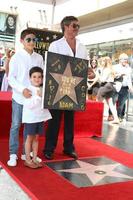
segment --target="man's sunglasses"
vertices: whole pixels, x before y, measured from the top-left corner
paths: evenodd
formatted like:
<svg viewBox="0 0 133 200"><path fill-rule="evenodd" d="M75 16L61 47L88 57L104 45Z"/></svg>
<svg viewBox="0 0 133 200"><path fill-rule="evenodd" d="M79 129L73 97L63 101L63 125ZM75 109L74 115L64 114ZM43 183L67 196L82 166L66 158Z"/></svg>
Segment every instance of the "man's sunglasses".
<svg viewBox="0 0 133 200"><path fill-rule="evenodd" d="M37 43L37 38L27 38L25 39L29 44L31 41L35 43L36 41Z"/></svg>
<svg viewBox="0 0 133 200"><path fill-rule="evenodd" d="M80 25L78 24L72 24L72 26L75 30L76 28L79 29L80 27Z"/></svg>

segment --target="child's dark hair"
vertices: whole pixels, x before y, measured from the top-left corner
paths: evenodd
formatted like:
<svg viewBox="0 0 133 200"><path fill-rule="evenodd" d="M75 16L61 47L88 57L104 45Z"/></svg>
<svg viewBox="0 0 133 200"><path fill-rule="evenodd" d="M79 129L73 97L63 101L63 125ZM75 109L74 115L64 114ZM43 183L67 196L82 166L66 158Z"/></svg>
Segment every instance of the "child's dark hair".
<svg viewBox="0 0 133 200"><path fill-rule="evenodd" d="M20 38L23 39L27 36L27 35L32 34L36 36L36 32L35 34L34 30L30 29L26 29L22 31L21 34Z"/></svg>
<svg viewBox="0 0 133 200"><path fill-rule="evenodd" d="M43 72L42 68L41 68L37 66L33 67L32 67L29 72L29 76L31 77L33 73L38 72L42 74L42 78L43 76Z"/></svg>

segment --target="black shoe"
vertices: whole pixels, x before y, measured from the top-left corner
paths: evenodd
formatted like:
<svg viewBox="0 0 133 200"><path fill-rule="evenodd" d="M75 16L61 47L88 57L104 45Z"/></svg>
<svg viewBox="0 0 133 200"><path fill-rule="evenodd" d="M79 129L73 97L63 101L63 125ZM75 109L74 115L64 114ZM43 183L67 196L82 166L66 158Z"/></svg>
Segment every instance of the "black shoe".
<svg viewBox="0 0 133 200"><path fill-rule="evenodd" d="M75 160L78 159L78 156L76 152L75 151L69 152L63 151L65 155L69 155L67 156L74 158Z"/></svg>
<svg viewBox="0 0 133 200"><path fill-rule="evenodd" d="M48 152L44 153L45 158L48 160L52 160L53 158L53 153L51 152Z"/></svg>

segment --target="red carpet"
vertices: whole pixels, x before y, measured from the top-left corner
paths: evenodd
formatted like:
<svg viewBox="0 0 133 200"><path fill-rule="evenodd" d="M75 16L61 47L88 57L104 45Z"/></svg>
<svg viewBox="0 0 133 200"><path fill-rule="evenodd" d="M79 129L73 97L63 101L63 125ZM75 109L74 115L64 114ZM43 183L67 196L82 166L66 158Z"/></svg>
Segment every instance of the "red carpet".
<svg viewBox="0 0 133 200"><path fill-rule="evenodd" d="M87 101L86 108L86 110L84 111L79 112L75 112L75 135L79 137L87 137L96 136L101 137L102 133L102 123L103 107L103 103L99 102ZM9 134L9 131L11 123L11 92L0 92L0 133L0 137L7 137L6 133L7 134ZM62 120L60 132L62 133L63 127L63 122Z"/></svg>
<svg viewBox="0 0 133 200"><path fill-rule="evenodd" d="M93 194L93 200L104 200L106 194L106 199L111 200L128 200L133 199L133 191L132 193L133 182L131 181L121 183L117 183L105 185L91 187L81 188L77 188L61 177L54 172L46 166L42 169L36 170L32 170L27 168L23 166L23 161L19 160L18 166L14 168L7 168L10 173L27 193L34 199L45 200L55 200L59 199L68 200L68 199L75 200L81 198L85 200L91 199ZM89 138L76 138L75 141L76 147L79 157L79 158L84 157L90 157L105 156L111 159L119 162L129 167L133 168L133 155L127 153L115 148L111 147ZM6 167L6 163L8 156L7 147L8 143L6 139L0 142L0 152L4 152L0 155L0 159ZM55 160L67 159L67 157L63 156L61 152L62 152L62 140L60 139L57 149L55 153ZM42 158L41 150L44 141L41 137L40 142L40 151L39 153ZM63 193L63 197L61 197L62 195Z"/></svg>
<svg viewBox="0 0 133 200"><path fill-rule="evenodd" d="M28 168L24 167L23 162L19 158L18 166L13 168L7 167L6 163L8 159L8 137L10 124L11 112L11 101L9 95L6 101L4 95L0 95L0 145L0 160L5 168L8 172L31 198L33 200L56 200L60 199L65 200L75 200L79 199L88 200L105 200L103 199L112 200L133 200L133 194L132 190L133 186L133 181L124 182L120 183L116 183L92 187L78 188L73 185L46 166L42 169L33 170ZM102 114L103 104L95 104L89 101L87 105L88 112L78 114L80 117L77 121L75 140L75 144L77 152L80 158L91 157L104 156L118 162L131 168L133 168L133 155L130 154L116 148L103 144L102 143L89 138L91 136L96 134L101 137L102 121ZM55 154L55 160L60 160L67 159L69 158L62 154L62 140L60 137L58 144ZM39 156L43 158L42 151L44 143L43 137L40 138ZM82 117L86 120L81 121ZM19 155L21 154L21 145ZM22 144L22 141L19 143Z"/></svg>

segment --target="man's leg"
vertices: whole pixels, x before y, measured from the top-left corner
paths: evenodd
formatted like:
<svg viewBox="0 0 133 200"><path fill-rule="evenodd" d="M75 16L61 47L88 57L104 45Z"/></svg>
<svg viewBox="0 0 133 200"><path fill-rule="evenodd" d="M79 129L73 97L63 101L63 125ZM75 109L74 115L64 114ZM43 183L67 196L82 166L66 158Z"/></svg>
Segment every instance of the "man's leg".
<svg viewBox="0 0 133 200"><path fill-rule="evenodd" d="M64 111L64 151L66 151L70 152L74 150L74 146L73 142L74 138L74 111Z"/></svg>
<svg viewBox="0 0 133 200"><path fill-rule="evenodd" d="M64 153L69 156L73 158L77 159L77 155L75 151L75 148L73 143L74 139L74 111L64 111L64 145L63 143L64 149Z"/></svg>
<svg viewBox="0 0 133 200"><path fill-rule="evenodd" d="M48 159L52 159L52 155L54 151L55 147L56 148L58 137L60 125L61 119L62 111L58 110L51 110L52 119L48 121L48 126L46 132L46 139L45 146L43 151L46 158Z"/></svg>

